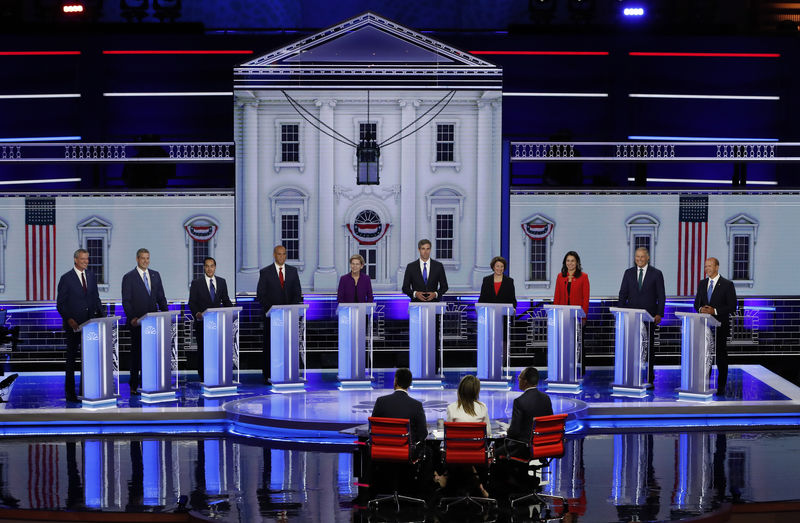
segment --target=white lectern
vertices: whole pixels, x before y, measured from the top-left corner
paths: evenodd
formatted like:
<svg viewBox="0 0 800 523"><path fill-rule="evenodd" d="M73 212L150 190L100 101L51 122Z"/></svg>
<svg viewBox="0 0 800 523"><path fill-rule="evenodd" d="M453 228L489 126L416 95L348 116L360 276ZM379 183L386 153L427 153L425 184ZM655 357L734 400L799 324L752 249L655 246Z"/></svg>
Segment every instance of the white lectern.
<svg viewBox="0 0 800 523"><path fill-rule="evenodd" d="M503 353L504 343L510 333L510 317L516 312L513 304L480 303L475 304L478 323L477 340L477 377L481 380L481 388L509 390L511 377L507 374L503 376ZM506 367L510 369L509 352L507 350ZM504 341L503 330L504 323L506 327L506 338Z"/></svg>
<svg viewBox="0 0 800 523"><path fill-rule="evenodd" d="M365 388L371 388L371 380L365 376L367 338L369 341L370 369L372 369L372 328L375 303L340 303L337 308L338 320L338 354L340 389Z"/></svg>
<svg viewBox="0 0 800 523"><path fill-rule="evenodd" d="M241 306L210 308L203 313L203 328L204 352L203 356L204 380L202 386L202 395L207 396L215 396L236 394L237 388L233 381L233 370L234 352L238 352L238 340L239 332L238 325Z"/></svg>
<svg viewBox="0 0 800 523"><path fill-rule="evenodd" d="M420 389L431 388L442 389L443 367L443 328L440 321L440 355L441 373L437 377L436 372L435 352L436 348L436 314L443 314L448 304L441 302L413 302L409 302L409 367L414 378L412 388Z"/></svg>
<svg viewBox="0 0 800 523"><path fill-rule="evenodd" d="M176 399L176 395L172 382L172 374L177 371L177 333L173 319L177 316L175 312L169 311L149 312L141 318L142 362L142 385L141 402L155 402L172 401Z"/></svg>
<svg viewBox="0 0 800 523"><path fill-rule="evenodd" d="M82 337L81 378L83 388L82 405L90 407L116 406L117 402L115 395L114 374L117 369L116 364L117 333L119 316L113 316L91 319L77 327Z"/></svg>
<svg viewBox="0 0 800 523"><path fill-rule="evenodd" d="M586 316L581 307L577 305L543 305L547 312L548 334L548 371L547 386L548 390L578 393L582 389L581 362L581 319Z"/></svg>
<svg viewBox="0 0 800 523"><path fill-rule="evenodd" d="M649 325L654 319L645 309L639 309L611 307L609 310L614 314L616 324L615 329L615 354L613 393L619 395L645 396L648 387L647 378L648 367L653 363L648 361L649 339Z"/></svg>
<svg viewBox="0 0 800 523"><path fill-rule="evenodd" d="M708 388L711 367L715 352L715 333L711 331L711 327L717 327L721 324L710 314L676 312L675 314L681 319L681 385L678 391L678 399L697 400L710 400L716 390Z"/></svg>
<svg viewBox="0 0 800 523"><path fill-rule="evenodd" d="M304 381L299 374L299 356L301 335L300 324L300 317L305 315L309 305L305 304L295 304L291 305L273 305L266 314L270 318L271 372L271 380L274 391L304 390ZM303 323L302 340L305 341L305 323Z"/></svg>

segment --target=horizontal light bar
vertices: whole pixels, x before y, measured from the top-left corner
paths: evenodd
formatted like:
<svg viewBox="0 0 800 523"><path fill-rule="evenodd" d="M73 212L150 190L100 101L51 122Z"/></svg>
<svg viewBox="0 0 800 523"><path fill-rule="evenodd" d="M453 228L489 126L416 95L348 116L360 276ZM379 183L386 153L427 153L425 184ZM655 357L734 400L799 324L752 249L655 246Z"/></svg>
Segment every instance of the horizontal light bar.
<svg viewBox="0 0 800 523"><path fill-rule="evenodd" d="M679 183L702 184L715 184L732 185L732 180L696 179L684 179L662 178L648 178L645 180L649 182L668 183ZM752 181L748 180L745 185L769 185L773 186L778 185L778 181ZM636 179L628 176L627 181L635 181Z"/></svg>
<svg viewBox="0 0 800 523"><path fill-rule="evenodd" d="M661 136L639 135L631 135L627 139L632 140L669 141L707 142L777 142L780 140L776 138L741 138L719 137L700 137L678 136Z"/></svg>
<svg viewBox="0 0 800 523"><path fill-rule="evenodd" d="M110 55L232 55L253 54L254 50L103 50L101 54Z"/></svg>
<svg viewBox="0 0 800 523"><path fill-rule="evenodd" d="M632 93L628 95L631 98L648 98L671 99L704 99L727 100L780 100L780 96L759 96L737 95L709 95L687 94L667 94L645 93Z"/></svg>
<svg viewBox="0 0 800 523"><path fill-rule="evenodd" d="M626 16L642 16L646 13L644 13L644 8L640 7L636 7L632 8L625 8L622 13Z"/></svg>
<svg viewBox="0 0 800 523"><path fill-rule="evenodd" d="M82 96L78 93L52 93L50 94L19 94L15 95L9 94L0 94L0 99L44 99L67 98L79 98Z"/></svg>
<svg viewBox="0 0 800 523"><path fill-rule="evenodd" d="M52 136L50 137L32 137L10 138L0 138L0 143L32 142L50 142L73 141L77 141L81 140L81 136Z"/></svg>
<svg viewBox="0 0 800 523"><path fill-rule="evenodd" d="M610 52L604 51L510 51L499 50L495 51L469 51L470 54L479 55L518 55L541 56L608 56Z"/></svg>
<svg viewBox="0 0 800 523"><path fill-rule="evenodd" d="M19 185L36 184L55 183L59 183L80 182L82 178L61 178L57 179L42 179L22 180L18 180L0 181L0 185Z"/></svg>
<svg viewBox="0 0 800 523"><path fill-rule="evenodd" d="M713 52L629 52L630 56L666 57L732 57L755 58L776 58L781 56L780 53L735 53Z"/></svg>
<svg viewBox="0 0 800 523"><path fill-rule="evenodd" d="M224 92L111 92L103 93L103 97L169 97L192 96L232 96L233 92L228 91Z"/></svg>
<svg viewBox="0 0 800 523"><path fill-rule="evenodd" d="M75 55L79 55L82 53L79 51L0 51L0 56L52 56Z"/></svg>
<svg viewBox="0 0 800 523"><path fill-rule="evenodd" d="M567 92L502 92L503 96L518 97L568 97L591 98L607 98L609 93L589 93Z"/></svg>

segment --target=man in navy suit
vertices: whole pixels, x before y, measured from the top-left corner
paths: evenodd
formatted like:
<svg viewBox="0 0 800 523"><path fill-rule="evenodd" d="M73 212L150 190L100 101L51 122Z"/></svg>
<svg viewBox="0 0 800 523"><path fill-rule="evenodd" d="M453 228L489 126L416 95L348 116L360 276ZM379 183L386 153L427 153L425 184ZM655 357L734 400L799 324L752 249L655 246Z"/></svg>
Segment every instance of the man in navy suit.
<svg viewBox="0 0 800 523"><path fill-rule="evenodd" d="M636 265L628 269L624 273L619 293L619 307L639 309L645 309L654 319L652 324L659 325L664 315L665 307L665 286L662 272L649 264L650 257L649 252L645 247L639 247L635 252L634 260ZM648 382L652 385L654 381L654 336L655 330L654 326L649 324L648 365Z"/></svg>
<svg viewBox="0 0 800 523"><path fill-rule="evenodd" d="M730 316L737 308L737 297L733 282L724 278L719 275L719 262L717 258L712 257L705 260L704 266L707 277L699 282L694 303L695 309L700 313L711 314L721 325L715 330L716 346L716 363L718 368L717 395L724 398L727 381L728 370L727 351L727 340L730 329Z"/></svg>
<svg viewBox="0 0 800 523"><path fill-rule="evenodd" d="M285 263L287 258L287 252L285 246L279 245L273 249L274 263L261 269L257 286L257 299L262 307L264 326L264 354L262 372L264 382L268 383L270 378L271 338L270 319L265 316L273 305L302 304L302 290L297 269Z"/></svg>
<svg viewBox="0 0 800 523"><path fill-rule="evenodd" d="M75 380L74 375L77 357L81 340L81 333L76 331L79 325L93 318L103 316L103 312L95 276L87 269L89 262L89 252L84 249L77 249L74 254L74 267L60 278L57 288L57 310L62 318L66 341L65 384L65 396L67 401L72 402L78 401L75 389Z"/></svg>
<svg viewBox="0 0 800 523"><path fill-rule="evenodd" d="M408 264L406 269L402 286L403 293L409 296L411 300L417 302L440 301L441 297L448 291L448 285L443 264L430 258L431 248L431 242L425 238L418 242L419 259Z"/></svg>
<svg viewBox="0 0 800 523"><path fill-rule="evenodd" d="M412 382L412 372L407 368L398 368L395 374L394 383L394 393L379 397L376 401L372 413L372 417L386 417L410 420L410 429L414 442L424 441L428 434L427 424L424 410L421 402L409 396L408 390Z"/></svg>
<svg viewBox="0 0 800 523"><path fill-rule="evenodd" d="M508 438L526 442L530 442L534 417L553 415L551 400L548 395L538 390L539 373L535 367L526 367L520 374L518 379L519 388L524 392L514 400L511 420L507 432Z"/></svg>
<svg viewBox="0 0 800 523"><path fill-rule="evenodd" d="M197 340L198 372L201 383L204 379L204 347L203 314L208 308L229 307L233 306L229 297L225 279L215 276L216 264L215 259L207 256L204 260L204 276L196 279L191 283L188 304L194 320L194 330Z"/></svg>
<svg viewBox="0 0 800 523"><path fill-rule="evenodd" d="M141 317L150 312L167 311L168 306L159 272L148 269L150 262L150 254L147 249L141 248L136 252L137 267L123 276L122 283L122 303L126 318L126 323L129 327L131 336L130 365L130 378L129 382L131 395L139 395L141 363Z"/></svg>

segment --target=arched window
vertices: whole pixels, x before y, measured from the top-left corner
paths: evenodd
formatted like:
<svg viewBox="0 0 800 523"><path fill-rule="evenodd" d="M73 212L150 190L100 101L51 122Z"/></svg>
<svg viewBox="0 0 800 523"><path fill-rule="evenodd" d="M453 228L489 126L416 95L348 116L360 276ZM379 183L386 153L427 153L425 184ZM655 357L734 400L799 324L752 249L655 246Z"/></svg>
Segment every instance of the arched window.
<svg viewBox="0 0 800 523"><path fill-rule="evenodd" d="M183 225L185 232L185 238L188 249L188 271L189 285L194 280L203 276L204 272L204 259L207 257L214 257L216 242L215 237L219 227L218 222L215 218L208 216L194 216L185 222Z"/></svg>
<svg viewBox="0 0 800 523"><path fill-rule="evenodd" d="M109 256L112 226L110 222L98 216L92 216L77 224L80 247L89 251L89 268L96 277L99 291L107 292L109 288L110 277Z"/></svg>
<svg viewBox="0 0 800 523"><path fill-rule="evenodd" d="M553 243L555 223L541 214L531 216L521 223L522 235L524 250L528 255L528 259L525 284L526 288L537 287L549 287L551 283L551 248Z"/></svg>
<svg viewBox="0 0 800 523"><path fill-rule="evenodd" d="M629 256L627 263L632 266L636 249L643 247L649 251L650 257L650 264L655 266L656 252L656 246L658 235L658 230L660 223L658 219L648 214L637 214L626 220L627 240L629 247Z"/></svg>

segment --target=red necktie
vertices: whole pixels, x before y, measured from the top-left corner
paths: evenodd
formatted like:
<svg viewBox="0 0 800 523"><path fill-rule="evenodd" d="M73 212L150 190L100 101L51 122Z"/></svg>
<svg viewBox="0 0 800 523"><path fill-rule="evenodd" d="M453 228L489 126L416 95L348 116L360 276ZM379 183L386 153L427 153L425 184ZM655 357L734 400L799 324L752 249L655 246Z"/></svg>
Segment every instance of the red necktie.
<svg viewBox="0 0 800 523"><path fill-rule="evenodd" d="M81 272L82 286L85 294L87 291L87 285L85 276L85 272Z"/></svg>
<svg viewBox="0 0 800 523"><path fill-rule="evenodd" d="M284 282L283 267L279 268L279 280L282 288L284 288Z"/></svg>

